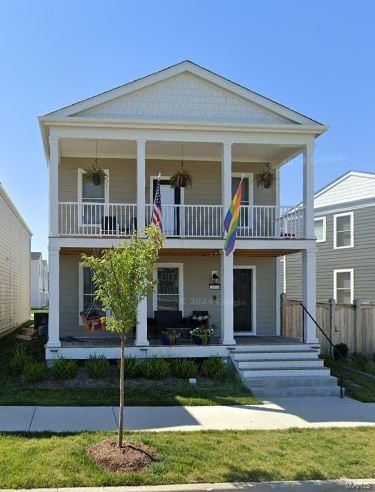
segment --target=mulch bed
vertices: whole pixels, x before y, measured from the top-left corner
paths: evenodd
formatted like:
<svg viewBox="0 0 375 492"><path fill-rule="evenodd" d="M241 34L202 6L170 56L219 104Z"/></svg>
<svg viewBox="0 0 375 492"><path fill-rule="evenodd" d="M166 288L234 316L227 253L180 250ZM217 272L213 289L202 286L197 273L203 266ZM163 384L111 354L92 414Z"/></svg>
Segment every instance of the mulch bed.
<svg viewBox="0 0 375 492"><path fill-rule="evenodd" d="M111 439L106 439L89 447L87 451L88 456L99 466L107 471L117 473L142 472L153 463L159 460L155 451L150 447L142 443L134 441L124 441L122 449L117 447L117 442Z"/></svg>

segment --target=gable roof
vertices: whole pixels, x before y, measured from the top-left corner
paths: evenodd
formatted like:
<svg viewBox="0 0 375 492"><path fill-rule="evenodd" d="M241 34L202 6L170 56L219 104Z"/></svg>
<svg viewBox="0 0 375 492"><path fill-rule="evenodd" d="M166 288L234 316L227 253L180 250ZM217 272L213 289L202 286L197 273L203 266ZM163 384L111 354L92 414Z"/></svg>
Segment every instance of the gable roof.
<svg viewBox="0 0 375 492"><path fill-rule="evenodd" d="M184 73L189 73L205 81L215 85L235 95L264 109L269 111L278 117L287 120L291 123L315 127L318 134L326 130L326 127L322 124L289 108L255 92L248 89L188 60L179 63L159 71L91 97L65 107L47 114L40 118L41 122L55 118L85 116L78 114L103 104L133 93L140 90Z"/></svg>

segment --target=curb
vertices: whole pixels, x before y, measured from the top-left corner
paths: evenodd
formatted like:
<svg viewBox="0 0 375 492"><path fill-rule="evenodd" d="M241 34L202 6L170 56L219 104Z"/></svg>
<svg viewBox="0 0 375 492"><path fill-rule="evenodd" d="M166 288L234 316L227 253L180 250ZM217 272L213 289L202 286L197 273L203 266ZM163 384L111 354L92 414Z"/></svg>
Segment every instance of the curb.
<svg viewBox="0 0 375 492"><path fill-rule="evenodd" d="M250 490L254 491L261 490L282 490L297 489L329 491L333 490L354 489L375 489L375 479L340 479L336 480L322 480L288 481L256 482L211 483L193 484L146 486L101 487L90 487L56 488L24 489L0 489L3 492L39 492L189 492L209 492L213 491L226 492L231 492L241 490Z"/></svg>

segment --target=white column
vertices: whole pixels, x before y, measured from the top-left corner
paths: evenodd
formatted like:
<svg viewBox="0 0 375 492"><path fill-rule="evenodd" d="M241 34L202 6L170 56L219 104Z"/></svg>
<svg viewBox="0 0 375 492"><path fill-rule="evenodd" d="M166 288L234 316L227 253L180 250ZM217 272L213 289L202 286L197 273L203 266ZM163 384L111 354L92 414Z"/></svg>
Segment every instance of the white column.
<svg viewBox="0 0 375 492"><path fill-rule="evenodd" d="M60 248L52 248L50 245L49 250L49 305L48 328L48 340L47 347L60 347L61 345L59 337L59 324L60 320L59 311L59 261L60 256L59 253Z"/></svg>
<svg viewBox="0 0 375 492"><path fill-rule="evenodd" d="M302 282L303 298L303 303L313 318L316 319L316 256L315 249L310 250L304 250L302 253L302 268L303 278ZM308 315L304 311L304 322L306 343L310 343L314 344L319 343L316 334L317 329L315 324Z"/></svg>
<svg viewBox="0 0 375 492"><path fill-rule="evenodd" d="M58 184L59 162L59 139L56 137L50 137L49 140L50 145L49 168L49 235L58 235Z"/></svg>
<svg viewBox="0 0 375 492"><path fill-rule="evenodd" d="M223 219L231 203L232 197L232 159L232 144L224 142L222 146L221 176L222 186L222 197Z"/></svg>
<svg viewBox="0 0 375 492"><path fill-rule="evenodd" d="M304 226L305 238L310 239L314 239L314 168L314 143L306 145L303 154L303 196L305 227Z"/></svg>
<svg viewBox="0 0 375 492"><path fill-rule="evenodd" d="M135 346L148 346L149 342L147 336L147 298L145 298L139 303L138 307L137 320L136 333Z"/></svg>
<svg viewBox="0 0 375 492"><path fill-rule="evenodd" d="M145 222L145 191L146 187L145 178L145 169L146 147L146 141L143 139L141 139L136 141L137 149L137 232L138 236L144 236Z"/></svg>
<svg viewBox="0 0 375 492"><path fill-rule="evenodd" d="M225 251L221 251L221 256L221 343L227 345L231 345L236 343L234 338L233 329L233 254L226 256Z"/></svg>

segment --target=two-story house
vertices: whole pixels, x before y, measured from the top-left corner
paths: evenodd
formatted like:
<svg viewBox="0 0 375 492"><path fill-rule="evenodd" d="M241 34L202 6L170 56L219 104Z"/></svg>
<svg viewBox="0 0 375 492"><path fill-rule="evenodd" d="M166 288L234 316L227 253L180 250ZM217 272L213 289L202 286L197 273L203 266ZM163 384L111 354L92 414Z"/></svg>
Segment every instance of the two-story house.
<svg viewBox="0 0 375 492"><path fill-rule="evenodd" d="M39 309L48 305L48 264L46 260L43 260L42 253L40 252L31 252L31 308L35 309Z"/></svg>
<svg viewBox="0 0 375 492"><path fill-rule="evenodd" d="M334 299L338 304L351 304L355 298L365 302L375 302L375 255L374 251L375 229L375 173L350 171L315 193L314 210L315 233L317 242L317 302L326 302L330 299ZM285 257L282 268L283 290L290 299L301 299L302 293L302 274L301 257L299 253Z"/></svg>
<svg viewBox="0 0 375 492"><path fill-rule="evenodd" d="M137 327L128 341L128 354L140 357L156 355L203 357L212 354L227 355L229 351L252 345L254 339L265 345L275 342L280 335L280 257L300 251L303 259L303 301L314 316L315 310L314 154L315 139L328 128L324 125L199 66L188 60L168 68L40 117L40 124L49 173L49 248L50 294L47 360L57 356L85 358L94 353L118 359L119 349L114 336L104 331L87 332L81 317L93 305L93 287L89 270L80 264L82 252L99 254L101 250L119 244L135 232L143 238L145 226L149 224L157 177L160 172L165 243L154 271L158 282L154 294L139 304ZM163 346L155 327L155 317L163 311L179 311L184 318L191 317L194 311L208 311L208 324L216 333L208 346L195 346L191 339L182 337L175 346ZM280 204L280 167L301 153L303 157L303 205ZM242 175L244 190L235 254L227 256L223 253L224 237L223 219ZM182 166L195 178L191 188L170 188L169 179ZM94 164L105 170L106 178L98 185L85 178L86 170ZM257 172L270 168L274 177L271 187L257 186ZM316 345L317 341L314 323L306 318L306 346Z"/></svg>

